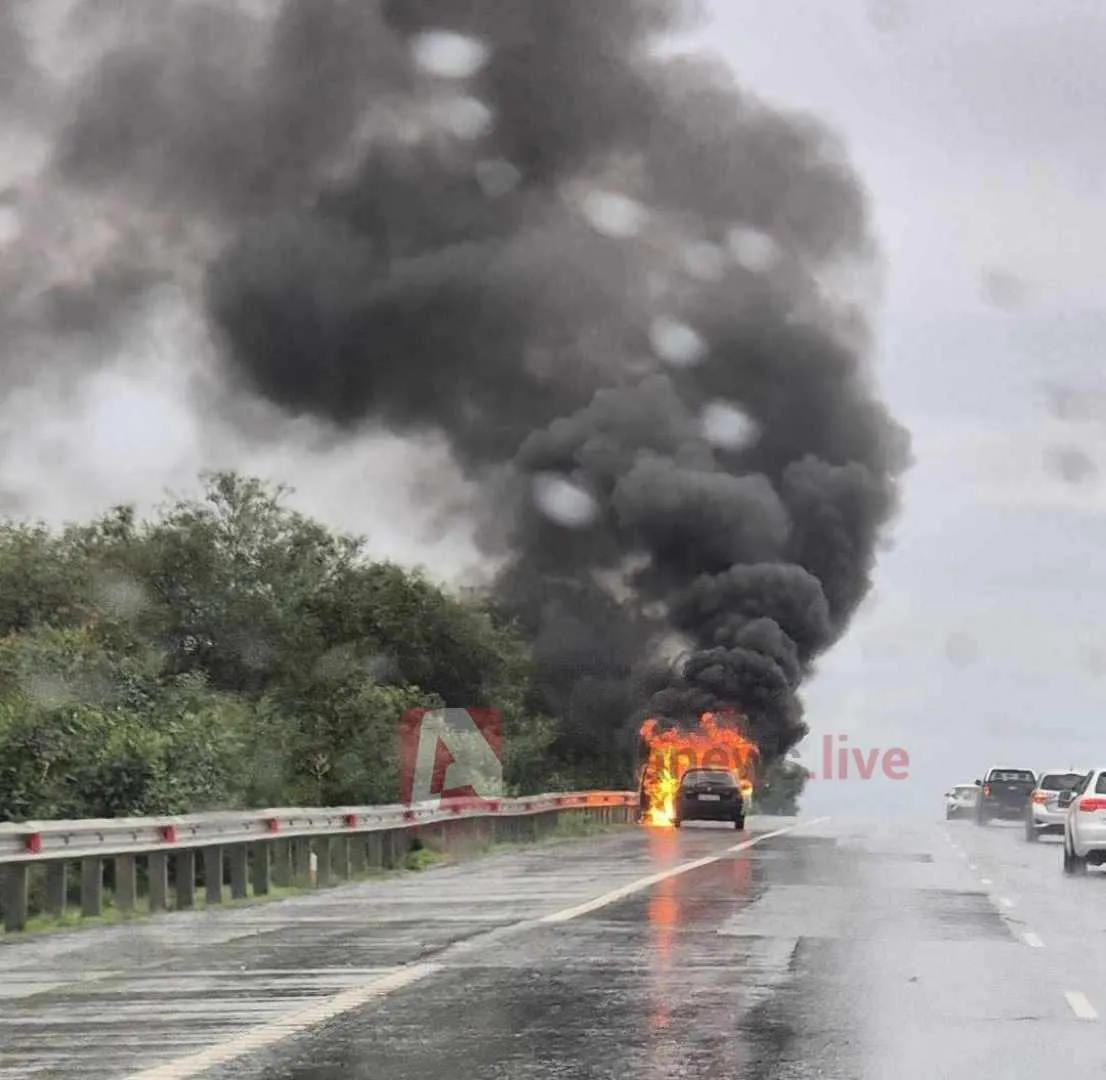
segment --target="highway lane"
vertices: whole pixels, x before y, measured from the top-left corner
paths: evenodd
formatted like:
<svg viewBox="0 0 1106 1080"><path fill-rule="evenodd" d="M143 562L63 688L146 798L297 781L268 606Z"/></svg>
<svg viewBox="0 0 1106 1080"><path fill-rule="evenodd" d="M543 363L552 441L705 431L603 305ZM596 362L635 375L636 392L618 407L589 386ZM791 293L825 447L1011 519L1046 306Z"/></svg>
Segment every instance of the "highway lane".
<svg viewBox="0 0 1106 1080"><path fill-rule="evenodd" d="M1086 1012L1088 1007L1106 1019L1106 870L1091 868L1082 876L1066 876L1062 869L1062 838L1041 836L1035 843L1025 841L1021 823L994 822L982 828L971 821L954 821L945 826L948 846L1026 944L1047 954L1046 968L1062 971L1075 1008Z"/></svg>
<svg viewBox="0 0 1106 1080"><path fill-rule="evenodd" d="M791 821L753 823L751 847L726 828L705 826L665 832L635 830L581 843L531 849L402 879L350 887L257 909L175 916L150 924L53 939L50 960L34 962L31 942L0 948L0 965L24 989L7 1000L0 1036L0 1077L130 1076L153 1065L143 1079L428 1080L455 1075L515 1079L568 1077L927 1078L960 1077L974 1070L1008 1078L1101 1066L1106 987L1099 977L1106 875L1063 880L1055 845L1026 845L1015 830L958 823L816 823L772 836Z"/></svg>

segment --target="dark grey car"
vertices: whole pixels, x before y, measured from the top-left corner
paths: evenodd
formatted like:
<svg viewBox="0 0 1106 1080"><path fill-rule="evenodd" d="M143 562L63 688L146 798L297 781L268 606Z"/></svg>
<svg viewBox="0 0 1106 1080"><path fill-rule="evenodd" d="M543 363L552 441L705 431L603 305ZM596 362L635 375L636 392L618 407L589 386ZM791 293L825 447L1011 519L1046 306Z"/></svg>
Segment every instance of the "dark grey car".
<svg viewBox="0 0 1106 1080"><path fill-rule="evenodd" d="M675 801L674 826L679 827L684 821L721 821L732 822L737 830L743 830L745 823L745 807L738 777L732 770L720 769L690 769L682 775Z"/></svg>

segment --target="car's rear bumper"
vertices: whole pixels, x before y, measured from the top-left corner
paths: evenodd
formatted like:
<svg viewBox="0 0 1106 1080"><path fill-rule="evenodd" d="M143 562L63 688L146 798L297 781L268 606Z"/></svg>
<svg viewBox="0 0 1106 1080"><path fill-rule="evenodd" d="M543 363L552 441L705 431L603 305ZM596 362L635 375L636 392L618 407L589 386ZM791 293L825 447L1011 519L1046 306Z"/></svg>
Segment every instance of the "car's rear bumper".
<svg viewBox="0 0 1106 1080"><path fill-rule="evenodd" d="M713 821L733 821L745 815L742 803L721 801L717 802L690 800L679 802L676 807L676 817L682 821L700 820Z"/></svg>
<svg viewBox="0 0 1106 1080"><path fill-rule="evenodd" d="M1065 810L1048 808L1033 805L1030 815L1031 824L1040 831L1054 831L1059 832L1063 831L1066 815Z"/></svg>
<svg viewBox="0 0 1106 1080"><path fill-rule="evenodd" d="M985 803L981 808L981 812L984 816L992 818L999 818L1007 820L1024 819L1026 812L1026 803L1016 804L1018 805L990 803Z"/></svg>
<svg viewBox="0 0 1106 1080"><path fill-rule="evenodd" d="M1084 856L1091 852L1106 852L1106 821L1100 822L1083 821L1072 830L1073 845L1077 855Z"/></svg>

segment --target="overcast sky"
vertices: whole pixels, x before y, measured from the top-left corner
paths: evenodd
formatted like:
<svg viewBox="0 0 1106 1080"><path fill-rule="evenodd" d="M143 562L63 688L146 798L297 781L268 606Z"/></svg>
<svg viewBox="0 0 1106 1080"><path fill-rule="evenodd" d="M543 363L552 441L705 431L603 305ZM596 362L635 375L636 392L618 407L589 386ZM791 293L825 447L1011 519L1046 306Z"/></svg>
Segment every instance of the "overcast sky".
<svg viewBox="0 0 1106 1080"><path fill-rule="evenodd" d="M906 480L906 508L894 530L895 550L882 555L877 591L845 641L824 661L806 696L813 734L803 746L803 760L819 765L822 735L844 733L864 750L904 747L912 760L907 781L811 782L803 807L812 810L862 809L941 812L941 792L995 762L1037 767L1106 761L1106 641L1102 634L1106 576L1106 495L1101 470L1106 461L1106 372L1103 368L1106 226L1106 160L1099 135L1106 119L1106 6L1089 0L1051 5L1029 0L985 0L961 6L910 0L804 0L803 4L714 0L715 37L749 89L767 100L815 113L838 130L867 185L884 258L885 294L879 316L878 372L888 402L913 433L917 464ZM1052 382L1076 391L1078 406L1059 414L1046 392Z"/></svg>
<svg viewBox="0 0 1106 1080"><path fill-rule="evenodd" d="M1097 608L1106 591L1106 405L1098 348L1104 334L1106 207L1101 131L1106 130L1106 6L1099 0L978 0L960 7L921 0L712 0L711 43L724 51L749 91L776 103L814 113L838 130L867 187L884 260L884 294L878 316L878 375L893 411L913 432L917 464L906 480L906 506L881 563L877 591L845 640L823 663L806 696L812 734L803 757L816 765L823 733L842 734L866 752L902 746L912 758L907 781L812 782L807 808L938 812L947 785L976 777L990 761L1034 767L1106 762L1101 716L1106 703L1106 649ZM393 439L379 437L336 454L313 449L314 432L292 429L280 450L261 451L214 429L184 407L182 354L203 357L203 333L178 314L128 344L119 361L83 382L57 387L66 406L45 412L39 398L3 411L0 436L15 436L0 466L0 491L8 508L57 518L85 516L115 501L152 500L167 486L188 488L199 468L232 465L295 484L299 506L347 528L368 533L373 550L457 575L472 561L472 550L420 510L417 490L395 480L408 475L409 453ZM1050 384L1068 389L1066 414L1047 393ZM0 171L32 162L12 153Z"/></svg>

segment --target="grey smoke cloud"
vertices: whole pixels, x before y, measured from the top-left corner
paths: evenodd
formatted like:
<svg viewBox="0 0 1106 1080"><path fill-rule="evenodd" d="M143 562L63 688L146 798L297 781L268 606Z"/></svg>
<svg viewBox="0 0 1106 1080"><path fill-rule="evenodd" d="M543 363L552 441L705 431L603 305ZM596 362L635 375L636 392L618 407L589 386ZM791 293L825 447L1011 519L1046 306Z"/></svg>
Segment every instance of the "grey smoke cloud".
<svg viewBox="0 0 1106 1080"><path fill-rule="evenodd" d="M872 252L862 188L836 138L811 118L781 114L742 91L725 68L699 55L663 56L657 35L685 28L692 7L667 0L384 0L292 0L266 5L169 2L123 5L89 1L74 4L68 34L103 43L102 55L67 84L42 187L96 208L115 228L75 280L54 277L52 298L21 317L46 341L127 322L153 289L171 279L203 310L228 385L300 419L313 417L352 432L379 427L416 439L444 437L465 475L483 494L474 505L489 552L506 560L495 586L497 602L534 636L543 706L565 722L561 751L582 756L617 741L648 709L680 721L717 704L744 708L768 756L785 753L805 732L798 690L815 659L838 639L869 589L878 539L897 508L899 477L909 463L908 437L877 399L866 369L864 320L826 287L841 266L866 266ZM731 438L704 421L722 410L741 431ZM688 645L680 662L661 659L674 632Z"/></svg>

